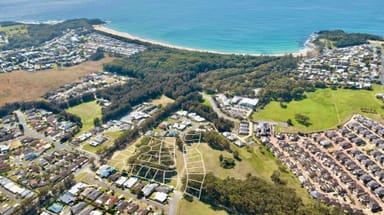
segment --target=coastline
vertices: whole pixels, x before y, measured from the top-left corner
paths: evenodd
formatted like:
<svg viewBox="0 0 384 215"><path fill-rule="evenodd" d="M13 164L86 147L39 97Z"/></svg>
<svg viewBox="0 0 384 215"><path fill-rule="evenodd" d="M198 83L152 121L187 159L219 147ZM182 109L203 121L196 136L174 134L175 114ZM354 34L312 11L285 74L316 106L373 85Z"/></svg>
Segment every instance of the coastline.
<svg viewBox="0 0 384 215"><path fill-rule="evenodd" d="M260 54L238 53L230 53L207 50L197 49L179 46L165 43L156 41L135 36L132 35L128 33L117 31L107 27L104 25L95 25L93 26L94 30L103 32L109 34L132 40L136 40L142 42L151 44L165 47L170 48L182 50L199 52L206 53L221 54L228 55L233 54L238 55L261 56L272 56L277 57L284 56L292 54L294 57L298 57L302 56L303 57L307 56L314 51L316 46L311 42L316 38L316 35L312 34L309 38L304 44L304 49L300 50L301 51L291 53L271 54Z"/></svg>

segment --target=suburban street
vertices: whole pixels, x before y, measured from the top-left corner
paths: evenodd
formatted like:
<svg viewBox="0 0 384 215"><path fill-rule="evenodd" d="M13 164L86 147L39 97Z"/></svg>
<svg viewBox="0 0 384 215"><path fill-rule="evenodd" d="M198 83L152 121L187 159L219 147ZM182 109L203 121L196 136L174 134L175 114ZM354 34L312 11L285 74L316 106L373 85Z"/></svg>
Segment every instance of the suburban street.
<svg viewBox="0 0 384 215"><path fill-rule="evenodd" d="M104 182L100 179L98 179L94 177L94 172L88 168L90 167L88 165L87 168L82 169L82 171L79 171L75 174L84 173L84 172L88 173L88 177L87 179L90 184L93 185L100 187L105 187L116 192L123 194L127 197L138 201L142 201L148 204L163 210L167 212L168 206L162 204L155 201L149 200L145 200L145 198L141 199L139 199L138 200L137 195L135 195L126 190L121 189L115 186L108 183Z"/></svg>
<svg viewBox="0 0 384 215"><path fill-rule="evenodd" d="M93 153L91 153L87 151L70 146L66 144L63 144L53 140L52 139L41 134L30 128L26 122L26 121L22 112L20 111L15 111L16 114L18 118L19 123L23 126L24 130L24 136L26 136L40 139L47 142L54 144L56 150L61 150L63 149L71 151L79 151L79 153L86 155L89 157L94 157L97 161L99 158L99 156Z"/></svg>
<svg viewBox="0 0 384 215"><path fill-rule="evenodd" d="M169 204L169 215L176 215L177 213L178 208L178 204L181 199L183 195L183 193L179 191L175 191L174 195L170 201Z"/></svg>
<svg viewBox="0 0 384 215"><path fill-rule="evenodd" d="M95 174L89 168L89 164L80 169L75 172L75 175L77 175L84 172L88 173L88 181L93 185L101 187L105 187L116 192L121 193L130 198L140 201L142 201L157 208L161 209L165 211L169 211L169 215L176 215L178 208L178 204L183 195L181 191L176 191L174 196L170 200L168 205L164 205L155 201L146 199L138 199L136 195L130 193L129 191L121 189L115 186L97 179L95 177L91 177ZM76 148L66 144L62 144L56 141L37 132L28 125L22 112L20 111L15 111L18 118L19 122L24 128L24 136L26 136L40 139L47 142L51 143L56 147L46 152L49 153L55 150L63 150L61 149L72 151L78 151L82 154L93 157L97 160L99 159L99 156L95 154L82 150ZM2 191L0 187L0 191L3 192L3 190ZM9 193L6 190L5 193Z"/></svg>

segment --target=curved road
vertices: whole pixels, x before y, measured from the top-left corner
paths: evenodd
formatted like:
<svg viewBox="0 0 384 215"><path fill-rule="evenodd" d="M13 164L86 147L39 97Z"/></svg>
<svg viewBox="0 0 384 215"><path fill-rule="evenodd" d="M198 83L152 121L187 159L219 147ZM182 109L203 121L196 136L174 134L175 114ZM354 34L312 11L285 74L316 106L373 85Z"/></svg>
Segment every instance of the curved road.
<svg viewBox="0 0 384 215"><path fill-rule="evenodd" d="M65 149L69 151L77 151L82 154L84 154L84 153L88 156L93 157L98 160L100 158L95 154L79 149L75 149L77 148L70 146L66 144L62 144L50 138L45 136L30 128L26 122L23 113L20 111L15 111L16 114L18 118L19 123L23 125L24 132L24 136L26 136L40 139L50 143L54 144L55 148L61 150L61 149Z"/></svg>
<svg viewBox="0 0 384 215"><path fill-rule="evenodd" d="M216 103L212 97L208 95L204 94L206 93L201 93L204 99L207 99L210 103L213 110L217 113L219 117L232 121L236 123L239 123L239 120L229 116L223 113L218 107Z"/></svg>

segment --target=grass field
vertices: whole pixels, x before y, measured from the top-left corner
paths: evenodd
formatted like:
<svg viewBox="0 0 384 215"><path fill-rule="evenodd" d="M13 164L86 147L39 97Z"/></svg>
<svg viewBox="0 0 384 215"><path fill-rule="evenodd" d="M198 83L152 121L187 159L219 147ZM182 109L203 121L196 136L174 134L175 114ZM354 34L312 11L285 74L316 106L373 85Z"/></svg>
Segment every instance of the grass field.
<svg viewBox="0 0 384 215"><path fill-rule="evenodd" d="M80 117L82 122L82 127L79 133L80 134L93 128L94 126L94 119L97 118L101 119L102 117L102 110L101 106L96 103L96 101L90 101L92 102L83 103L79 105L66 109L66 111Z"/></svg>
<svg viewBox="0 0 384 215"><path fill-rule="evenodd" d="M5 32L7 36L9 36L17 34L24 34L28 33L28 30L25 25L13 25L11 26L5 26L7 27L0 26L0 32Z"/></svg>
<svg viewBox="0 0 384 215"><path fill-rule="evenodd" d="M280 128L284 131L288 131L295 132L300 131L305 132L309 132L334 128L338 125L344 122L353 114L358 113L366 115L373 118L378 119L384 114L384 109L380 108L384 103L383 103L374 97L380 90L380 86L374 86L373 91L361 90L352 90L340 89L336 90L326 89L319 89L315 92L307 93L307 98L303 100L286 103L287 107L283 109L278 102L272 102L265 107L264 110L257 112L253 115L253 119L270 120L280 122L285 122L290 118L293 122L293 127L287 129L285 128ZM295 115L296 113L307 115L309 118L310 125L306 126L299 124L295 119ZM361 108L368 108L376 110L379 114L365 114L361 112Z"/></svg>
<svg viewBox="0 0 384 215"><path fill-rule="evenodd" d="M220 166L219 157L221 153L225 157L233 157L233 155L227 152L212 149L206 144L203 143L199 145L199 149L203 155L206 169L208 173L211 172L216 176L223 179L227 177L233 177L239 179L245 179L247 174L250 173L272 183L271 178L272 173L276 170L279 170L279 160L273 156L274 155L263 146L258 144L255 146L247 148L239 148L235 146L232 148L239 152L242 161L236 161L236 166L232 169L225 169ZM312 199L309 195L306 189L302 188L297 178L292 173L288 172L281 172L281 178L287 181L287 186L297 191L297 195L300 196L305 204L313 203Z"/></svg>
<svg viewBox="0 0 384 215"><path fill-rule="evenodd" d="M272 183L271 176L274 171L279 169L280 161L270 152L262 145L256 144L256 146L248 148L244 148L238 149L240 156L243 160L242 163L247 163L253 167L254 171L250 172L250 173ZM281 172L281 179L288 181L286 186L295 190L298 196L300 196L305 204L313 203L313 201L306 189L302 188L297 178L291 173L289 171L285 172ZM244 173L247 174L248 172Z"/></svg>
<svg viewBox="0 0 384 215"><path fill-rule="evenodd" d="M192 201L194 202L189 202L184 199L182 199L179 204L178 211L178 215L192 214L199 215L228 215L228 213L226 211L222 210L216 210L212 208L211 207L211 206L204 203L200 201L196 200Z"/></svg>
<svg viewBox="0 0 384 215"><path fill-rule="evenodd" d="M112 62L115 58L107 57L98 61L90 61L71 67L34 72L16 71L9 73L0 74L0 107L6 103L39 100L44 94L61 86L73 82L86 75L98 71L102 71L104 63Z"/></svg>
<svg viewBox="0 0 384 215"><path fill-rule="evenodd" d="M209 147L206 143L201 143L198 148L203 155L205 165L207 173L212 173L218 177L223 179L229 177L234 177L240 179L245 179L247 174L250 173L255 172L256 170L249 162L245 161L246 162L240 161L236 161L236 166L232 169L225 169L220 166L220 164L219 157L221 153L224 157L228 157L233 158L233 155L225 151L214 150Z"/></svg>
<svg viewBox="0 0 384 215"><path fill-rule="evenodd" d="M164 95L163 95L158 99L152 100L151 103L155 105L158 105L167 106L165 105L170 104L174 102L174 100Z"/></svg>

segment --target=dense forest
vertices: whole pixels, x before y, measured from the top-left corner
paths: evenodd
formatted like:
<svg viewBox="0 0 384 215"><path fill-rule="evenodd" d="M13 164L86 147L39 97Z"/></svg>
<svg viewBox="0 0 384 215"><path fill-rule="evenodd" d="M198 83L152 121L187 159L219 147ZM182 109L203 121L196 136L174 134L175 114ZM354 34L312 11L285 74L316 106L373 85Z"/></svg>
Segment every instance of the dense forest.
<svg viewBox="0 0 384 215"><path fill-rule="evenodd" d="M274 87L268 87L269 83L275 80L279 80L284 77L296 68L298 59L291 56L276 57L264 56L259 56L221 55L209 53L193 52L150 46L146 51L139 53L128 58L120 59L103 67L107 71L135 78L129 84L104 90L98 93L98 96L111 100L113 104L103 111L103 121L105 121L123 116L134 106L149 99L158 97L163 94L173 99L186 95L193 92L206 91L210 93L223 92L227 92L239 95L247 95L251 97L255 96L253 88L266 88L263 95L269 97L263 100L268 101L276 99L273 95L274 92L267 92ZM283 93L282 97L286 100L298 99L302 98L304 91L314 88L308 82L309 88L300 86L302 83L293 84L289 89L282 88ZM187 106L193 107L191 111L195 112L210 120L212 118L204 109L195 102ZM220 131L229 129L219 127ZM292 89L294 94L290 93Z"/></svg>
<svg viewBox="0 0 384 215"><path fill-rule="evenodd" d="M321 31L317 32L318 36L318 37L314 42L317 46L323 47L327 45L329 46L331 44L326 44L325 40L331 42L334 47L340 48L350 46L365 44L370 40L378 40L383 41L384 39L383 37L375 35L362 33L347 33L341 30L334 30L330 31L328 30L324 30L326 31Z"/></svg>
<svg viewBox="0 0 384 215"><path fill-rule="evenodd" d="M344 214L342 210L336 208L328 207L320 203L313 205L304 205L299 197L297 196L295 191L283 185L273 184L254 176L248 175L247 179L243 180L239 180L232 178L228 178L223 180L216 177L211 173L206 176L202 194L202 200L216 208L223 209L232 214L240 214L244 215L255 214L274 214L321 215L337 215Z"/></svg>
<svg viewBox="0 0 384 215"><path fill-rule="evenodd" d="M225 150L229 152L232 152L230 145L231 145L231 142L222 135L214 131L209 131L211 132L205 132L203 135L203 141L207 143L212 149L219 150Z"/></svg>
<svg viewBox="0 0 384 215"><path fill-rule="evenodd" d="M19 48L24 48L39 45L56 37L63 35L63 32L68 29L79 29L79 32L83 31L84 32L93 31L92 25L97 25L105 23L99 19L75 19L73 20L68 20L60 23L54 24L26 24L14 22L0 22L0 26L5 27L14 26L19 25L20 31L11 35L8 35L8 44L0 47L3 51L4 50Z"/></svg>

